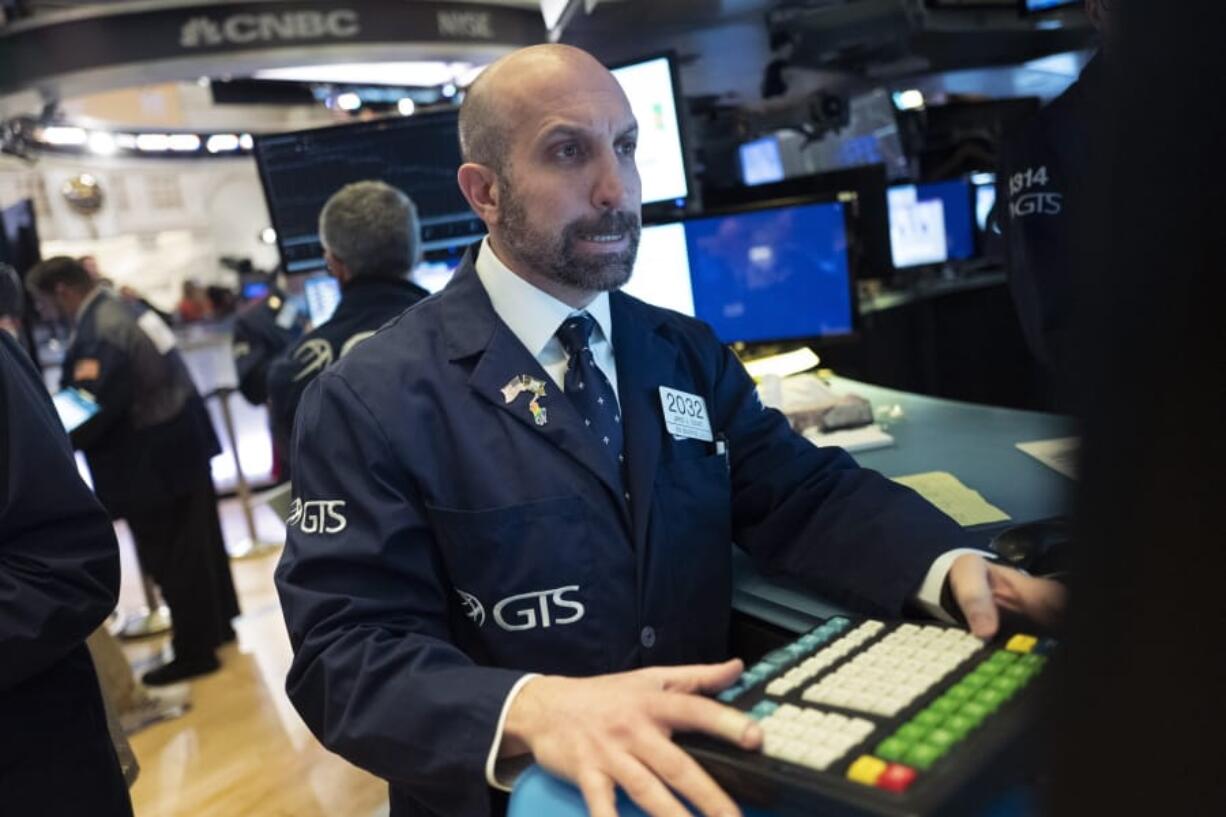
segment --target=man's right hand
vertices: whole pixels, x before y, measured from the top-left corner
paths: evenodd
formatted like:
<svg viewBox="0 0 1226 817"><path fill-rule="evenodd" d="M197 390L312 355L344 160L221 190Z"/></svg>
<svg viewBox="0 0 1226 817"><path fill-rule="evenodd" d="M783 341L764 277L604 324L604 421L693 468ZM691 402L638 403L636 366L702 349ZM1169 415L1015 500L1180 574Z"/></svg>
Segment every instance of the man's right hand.
<svg viewBox="0 0 1226 817"><path fill-rule="evenodd" d="M690 817L672 791L676 791L708 817L739 817L741 811L698 764L670 740L674 731L704 732L750 751L761 747L761 726L742 713L695 693L720 691L734 682L744 668L738 659L721 664L651 668L589 678L542 676L523 685L508 711L500 755L505 756L529 751L543 768L577 784L593 817L616 817L615 792L618 785L651 817Z"/></svg>

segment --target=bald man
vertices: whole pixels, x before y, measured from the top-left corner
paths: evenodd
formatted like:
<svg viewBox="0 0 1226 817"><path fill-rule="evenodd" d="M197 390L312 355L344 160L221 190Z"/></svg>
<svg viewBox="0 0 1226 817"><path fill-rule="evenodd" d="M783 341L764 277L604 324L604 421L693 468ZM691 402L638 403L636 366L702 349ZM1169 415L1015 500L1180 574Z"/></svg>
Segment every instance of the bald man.
<svg viewBox="0 0 1226 817"><path fill-rule="evenodd" d="M815 448L758 401L753 381L706 325L616 292L630 277L639 237L640 182L634 159L638 128L625 95L609 72L582 50L543 45L518 52L492 65L468 92L460 118L462 192L490 230L442 293L410 309L317 379L304 396L296 424L293 510L277 582L296 655L286 684L294 704L325 745L391 782L391 815L486 815L501 808L516 767L533 760L580 786L593 816L611 817L618 785L652 815L682 815L676 792L708 815L737 815L737 806L669 737L675 731L702 731L754 750L763 737L751 720L703 695L733 683L742 663L727 661L733 540L766 569L799 576L827 596L866 613L898 617L907 606L938 611L947 582L977 634L997 628L997 606L1049 616L1061 599L1053 586L985 562L961 528L914 493L856 465L843 451Z"/></svg>

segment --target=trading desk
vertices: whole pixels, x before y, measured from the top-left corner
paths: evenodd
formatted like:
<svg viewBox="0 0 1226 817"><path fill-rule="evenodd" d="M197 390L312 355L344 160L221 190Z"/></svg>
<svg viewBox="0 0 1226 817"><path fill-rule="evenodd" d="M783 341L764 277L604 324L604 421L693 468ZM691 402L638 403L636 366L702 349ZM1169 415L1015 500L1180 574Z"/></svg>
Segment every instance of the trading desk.
<svg viewBox="0 0 1226 817"><path fill-rule="evenodd" d="M875 411L894 409L887 431L896 439L893 447L854 454L859 463L893 478L928 471L949 471L1011 517L1010 522L972 528L983 532L984 544L997 531L1010 525L1057 516L1065 512L1072 481L1014 447L1017 443L1074 436L1077 428L1072 420L1054 415L990 407L916 395L836 377L830 383L839 394L855 393L869 400ZM820 621L846 612L786 578L765 578L755 570L746 555L734 548L734 608L741 616L759 620L794 633L804 632ZM586 813L579 791L533 766L516 782L508 817L578 817ZM1029 792L1017 789L1004 792L997 802L984 804L984 817L1011 817L1032 812ZM619 813L626 817L641 817L642 813L619 792ZM771 817L766 813L746 808L744 817Z"/></svg>
<svg viewBox="0 0 1226 817"><path fill-rule="evenodd" d="M1011 517L1009 522L971 529L982 530L985 545L993 534L1011 525L1054 517L1064 513L1072 481L1016 448L1016 443L1075 436L1075 421L1055 415L991 407L917 395L836 377L829 383L838 394L857 394L871 401L874 411L896 407L902 412L898 419L886 420L888 433L895 438L895 446L853 454L858 463L892 478L930 471L948 471ZM792 581L773 577L767 580L755 570L748 556L734 547L734 609L741 614L799 634L815 625L818 620L849 612L827 602Z"/></svg>

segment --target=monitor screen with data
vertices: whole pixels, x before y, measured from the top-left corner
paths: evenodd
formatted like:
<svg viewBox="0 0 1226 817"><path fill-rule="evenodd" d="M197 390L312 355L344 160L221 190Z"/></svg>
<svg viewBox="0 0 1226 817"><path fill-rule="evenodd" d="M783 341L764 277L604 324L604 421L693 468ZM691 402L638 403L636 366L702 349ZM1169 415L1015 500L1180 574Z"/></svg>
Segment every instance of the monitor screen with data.
<svg viewBox="0 0 1226 817"><path fill-rule="evenodd" d="M670 56L661 56L615 67L611 71L626 93L639 127L639 133L636 160L642 184L642 203L646 205L684 200L689 194L689 189L678 106L680 99Z"/></svg>
<svg viewBox="0 0 1226 817"><path fill-rule="evenodd" d="M836 202L819 202L749 211L723 216L695 219L685 222L687 248L696 316L708 322L722 340L753 342L848 335L853 332L854 305L843 204Z"/></svg>
<svg viewBox="0 0 1226 817"><path fill-rule="evenodd" d="M854 299L850 273L844 204L838 202L811 202L774 206L645 227L632 278L623 291L649 303L693 316L709 323L724 342L754 342L846 336L854 332Z"/></svg>
<svg viewBox="0 0 1226 817"><path fill-rule="evenodd" d="M255 154L283 263L289 274L315 273L324 269L323 252L318 233L318 219L326 200L347 183L370 179L381 180L404 192L415 202L421 222L424 251L447 250L470 242L484 233L483 223L473 214L457 185L456 174L460 161L455 110L257 137Z"/></svg>
<svg viewBox="0 0 1226 817"><path fill-rule="evenodd" d="M888 192L891 249L895 268L905 268L940 264L972 258L975 253L975 215L969 182L963 178L949 181L891 187Z"/></svg>

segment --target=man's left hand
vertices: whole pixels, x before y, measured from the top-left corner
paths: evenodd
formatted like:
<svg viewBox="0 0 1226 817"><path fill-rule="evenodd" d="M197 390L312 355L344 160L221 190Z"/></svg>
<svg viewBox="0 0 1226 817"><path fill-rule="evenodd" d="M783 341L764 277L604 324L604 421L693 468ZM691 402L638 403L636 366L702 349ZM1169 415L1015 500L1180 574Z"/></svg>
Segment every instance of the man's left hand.
<svg viewBox="0 0 1226 817"><path fill-rule="evenodd" d="M1017 613L1044 627L1054 626L1062 618L1067 601L1067 588L1053 580L1033 577L1015 569L994 563L976 554L963 554L954 561L948 576L951 591L967 621L970 631L976 636L986 639L995 636L999 626L999 609Z"/></svg>

